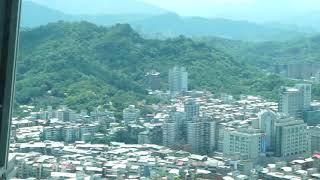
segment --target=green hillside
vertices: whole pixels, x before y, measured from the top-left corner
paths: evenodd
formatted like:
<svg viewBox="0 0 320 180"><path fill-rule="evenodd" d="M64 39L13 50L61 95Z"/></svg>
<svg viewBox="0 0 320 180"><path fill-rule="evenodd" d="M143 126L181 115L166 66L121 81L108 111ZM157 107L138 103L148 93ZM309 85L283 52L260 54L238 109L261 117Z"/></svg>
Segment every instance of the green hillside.
<svg viewBox="0 0 320 180"><path fill-rule="evenodd" d="M162 73L163 86L166 90L166 85L168 69L174 65L183 65L189 70L190 89L201 90L209 90L215 93L225 92L237 95L244 94L256 94L263 95L268 98L276 98L278 88L285 82L276 76L269 77L256 69L234 59L222 51L184 37L164 40L157 40L143 39L128 25L117 25L109 28L97 26L86 22L76 23L60 22L21 32L16 94L17 104L35 104L39 106L65 104L75 109L91 108L98 105L103 105L110 101L113 102L113 108L120 112L127 105L143 99L152 100L152 98L147 96L142 83L144 74L151 69L155 69Z"/></svg>
<svg viewBox="0 0 320 180"><path fill-rule="evenodd" d="M235 41L219 38L203 38L199 41L205 42L210 46L214 48L218 48L226 52L232 56L239 61L248 63L254 66L259 67L263 69L272 69L274 64L292 63L315 62L319 62L320 58L320 54L319 50L320 46L320 35L307 38L301 38L284 42L265 42L257 43L249 42Z"/></svg>

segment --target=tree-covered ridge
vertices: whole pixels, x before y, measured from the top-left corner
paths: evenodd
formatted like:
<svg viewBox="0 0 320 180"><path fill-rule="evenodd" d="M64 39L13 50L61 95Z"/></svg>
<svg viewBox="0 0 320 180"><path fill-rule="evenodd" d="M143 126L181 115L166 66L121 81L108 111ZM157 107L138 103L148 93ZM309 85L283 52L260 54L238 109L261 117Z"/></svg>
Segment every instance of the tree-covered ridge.
<svg viewBox="0 0 320 180"><path fill-rule="evenodd" d="M97 26L86 22L74 23L59 22L21 32L20 50L18 64L16 98L18 104L35 104L42 105L51 104L55 105L64 103L75 109L90 108L99 105L104 105L108 102L114 102L111 108L115 108L119 111L130 103L134 103L138 100L151 99L146 93L143 86L143 75L152 69L156 69L162 74L163 88L166 89L168 69L174 65L182 65L187 67L189 73L190 89L201 90L205 89L218 93L223 92L235 94L258 94L275 99L278 87L284 83L278 76L268 77L264 74L242 62L237 61L222 51L184 37L162 40L144 39L128 25L116 25L109 28Z"/></svg>
<svg viewBox="0 0 320 180"><path fill-rule="evenodd" d="M307 63L314 62L318 63L320 58L320 35L306 38L301 38L284 42L263 42L259 43L249 42L235 41L219 38L203 38L199 41L206 42L209 46L223 50L235 58L240 61L244 61L254 66L260 67L264 69L272 69L274 65L278 64L295 63Z"/></svg>

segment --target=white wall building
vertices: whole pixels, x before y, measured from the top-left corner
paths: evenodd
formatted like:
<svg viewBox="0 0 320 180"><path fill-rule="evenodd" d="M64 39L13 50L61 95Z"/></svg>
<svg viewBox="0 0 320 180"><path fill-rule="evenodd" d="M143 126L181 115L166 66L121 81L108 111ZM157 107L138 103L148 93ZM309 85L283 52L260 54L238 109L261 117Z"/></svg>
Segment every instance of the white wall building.
<svg viewBox="0 0 320 180"><path fill-rule="evenodd" d="M176 66L169 70L169 88L170 94L171 96L175 96L181 93L188 91L188 74L185 67L181 67Z"/></svg>

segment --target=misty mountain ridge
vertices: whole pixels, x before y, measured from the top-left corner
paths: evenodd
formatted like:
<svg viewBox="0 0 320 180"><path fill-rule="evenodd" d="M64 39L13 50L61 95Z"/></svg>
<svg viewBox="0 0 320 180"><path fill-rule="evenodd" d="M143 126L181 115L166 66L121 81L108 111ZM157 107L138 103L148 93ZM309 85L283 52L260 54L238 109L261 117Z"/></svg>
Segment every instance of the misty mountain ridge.
<svg viewBox="0 0 320 180"><path fill-rule="evenodd" d="M139 32L143 34L147 37L175 37L181 35L192 37L203 37L205 36L226 38L230 39L248 41L284 41L300 37L307 36L315 31L298 30L298 28L285 26L262 24L258 24L245 21L237 21L219 18L210 19L199 17L182 17L174 13L169 13L165 11L157 15L153 14L148 14L149 11L145 9L134 14L116 14L94 15L72 15L63 13L57 10L51 9L45 6L29 1L23 1L22 18L21 27L30 27L30 28L48 24L52 22L56 22L60 20L67 21L88 21L98 25L111 26L118 23L127 23L131 25ZM110 3L114 1L109 1Z"/></svg>
<svg viewBox="0 0 320 180"><path fill-rule="evenodd" d="M138 0L66 0L27 0L27 2L33 2L62 12L66 14L77 15L90 15L99 16L104 14L108 15L113 14L111 15L134 14L140 14L157 15L162 14L168 12L167 10L142 2Z"/></svg>

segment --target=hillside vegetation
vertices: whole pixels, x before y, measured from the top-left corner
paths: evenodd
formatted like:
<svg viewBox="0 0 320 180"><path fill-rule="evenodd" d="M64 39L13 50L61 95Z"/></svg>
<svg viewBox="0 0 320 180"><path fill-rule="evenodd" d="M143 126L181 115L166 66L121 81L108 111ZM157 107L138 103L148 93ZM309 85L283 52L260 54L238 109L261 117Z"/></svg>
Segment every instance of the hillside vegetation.
<svg viewBox="0 0 320 180"><path fill-rule="evenodd" d="M181 36L173 39L161 40L144 39L128 25L116 25L109 28L97 26L86 22L74 23L59 22L37 28L23 31L21 35L16 94L16 100L18 104L35 104L39 106L65 104L75 109L90 109L98 105L105 105L112 101L112 108L119 112L127 105L143 99L152 102L152 98L146 95L143 85L143 75L151 69L155 69L162 73L163 90L166 90L168 68L174 65L182 65L187 67L189 73L190 89L199 90L209 90L217 94L221 92L231 93L235 95L246 94L262 95L266 97L276 99L279 87L285 82L275 75L271 77L250 66L243 62L239 62L229 55L220 50Z"/></svg>
<svg viewBox="0 0 320 180"><path fill-rule="evenodd" d="M320 57L320 35L310 37L306 38L301 38L284 42L277 42L275 41L255 43L253 42L249 42L235 41L226 39L218 38L201 38L200 42L205 42L211 47L220 49L226 52L231 55L237 60L241 62L245 62L257 67L264 69L270 70L274 67L272 66L277 64L294 63L319 63Z"/></svg>

